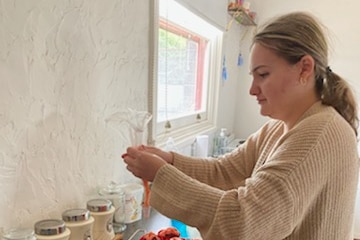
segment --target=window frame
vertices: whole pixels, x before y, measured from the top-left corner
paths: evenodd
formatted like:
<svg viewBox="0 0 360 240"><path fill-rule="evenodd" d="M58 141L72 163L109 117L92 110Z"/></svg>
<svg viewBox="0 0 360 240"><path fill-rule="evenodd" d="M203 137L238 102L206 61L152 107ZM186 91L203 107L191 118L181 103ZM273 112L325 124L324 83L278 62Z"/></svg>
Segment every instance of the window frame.
<svg viewBox="0 0 360 240"><path fill-rule="evenodd" d="M166 131L164 126L157 124L157 101L158 49L158 30L160 26L159 15L159 0L150 0L150 25L154 28L149 30L150 38L149 69L149 80L148 84L149 88L148 97L148 108L153 117L151 122L148 127L148 144L156 146L161 148L165 147L167 140L171 137L178 146L182 146L192 143L197 135L208 134L216 130L218 107L218 100L220 84L222 57L223 33L216 37L215 44L211 43L211 53L209 66L208 87L208 99L206 103L207 112L199 112L186 118L192 119L190 123L181 127L177 126L176 121L171 120L171 128ZM182 5L194 14L201 18L202 17L193 12L191 9ZM178 0L177 3L181 4ZM220 28L219 31L223 32Z"/></svg>

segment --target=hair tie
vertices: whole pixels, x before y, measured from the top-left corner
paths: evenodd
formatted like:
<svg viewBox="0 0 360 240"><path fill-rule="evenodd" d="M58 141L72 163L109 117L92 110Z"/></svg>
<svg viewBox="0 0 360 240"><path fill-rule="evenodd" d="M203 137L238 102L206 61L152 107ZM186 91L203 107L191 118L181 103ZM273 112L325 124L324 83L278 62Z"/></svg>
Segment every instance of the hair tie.
<svg viewBox="0 0 360 240"><path fill-rule="evenodd" d="M328 73L332 73L332 71L330 67L328 65L326 68L326 72Z"/></svg>

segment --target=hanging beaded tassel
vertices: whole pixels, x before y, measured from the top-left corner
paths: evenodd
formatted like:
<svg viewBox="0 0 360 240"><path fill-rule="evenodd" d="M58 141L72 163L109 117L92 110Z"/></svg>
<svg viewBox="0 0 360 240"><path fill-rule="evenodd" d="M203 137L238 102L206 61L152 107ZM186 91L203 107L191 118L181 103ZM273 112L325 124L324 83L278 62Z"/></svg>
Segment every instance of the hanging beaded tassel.
<svg viewBox="0 0 360 240"><path fill-rule="evenodd" d="M225 55L223 59L222 74L222 78L224 81L227 80L227 73L226 64L226 60Z"/></svg>
<svg viewBox="0 0 360 240"><path fill-rule="evenodd" d="M238 56L237 66L242 66L244 62L244 60L242 56L241 51Z"/></svg>

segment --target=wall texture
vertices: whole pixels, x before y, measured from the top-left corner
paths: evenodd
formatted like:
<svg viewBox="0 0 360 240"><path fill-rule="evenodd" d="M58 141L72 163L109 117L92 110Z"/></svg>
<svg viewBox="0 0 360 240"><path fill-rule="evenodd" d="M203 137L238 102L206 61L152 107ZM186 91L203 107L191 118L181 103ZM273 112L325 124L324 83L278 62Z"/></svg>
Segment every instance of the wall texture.
<svg viewBox="0 0 360 240"><path fill-rule="evenodd" d="M129 124L122 120L109 121L114 114L121 117L128 112L128 108L138 111L147 111L148 76L149 72L149 16L150 6L149 1L135 0L66 0L50 1L28 0L0 1L0 210L0 230L12 227L32 227L36 221L48 218L59 218L64 210L76 207L85 207L86 201L95 195L97 187L108 183L112 180L122 184L137 180L127 172L120 156L131 143ZM231 30L225 34L225 54L229 53L228 68L229 79L220 88L221 105L219 111L219 126L228 128L232 132L234 120L234 111L238 70L236 63L236 58L239 44L237 36L241 30L235 23ZM226 9L228 1L215 1L211 8L207 8L201 0L188 1L182 0L184 4L203 14L210 21L224 30L229 19Z"/></svg>
<svg viewBox="0 0 360 240"><path fill-rule="evenodd" d="M0 174L0 227L32 227L35 221L45 218L59 218L62 211L72 207L85 207L86 202L97 186L105 184L112 180L119 182L132 181L133 177L126 171L120 156L129 144L129 127L126 122L117 121L108 123L107 119L114 113L125 111L129 108L146 111L147 105L148 53L149 13L149 1L117 0L103 0L39 1L35 0L19 1L0 1Z"/></svg>

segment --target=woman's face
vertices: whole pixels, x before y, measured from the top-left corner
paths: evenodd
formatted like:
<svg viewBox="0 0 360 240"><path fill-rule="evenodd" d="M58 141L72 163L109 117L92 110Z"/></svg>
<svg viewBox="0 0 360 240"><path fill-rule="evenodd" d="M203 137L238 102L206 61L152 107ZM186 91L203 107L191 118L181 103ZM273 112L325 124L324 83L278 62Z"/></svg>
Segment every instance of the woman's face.
<svg viewBox="0 0 360 240"><path fill-rule="evenodd" d="M264 47L260 44L256 43L252 48L251 55L250 69L253 77L252 84L250 90L251 95L255 96L261 108L261 114L276 119L287 121L292 119L292 117L296 115L297 105L301 103L302 99L301 87L299 82L301 70L298 64L291 65L286 61L267 48Z"/></svg>

